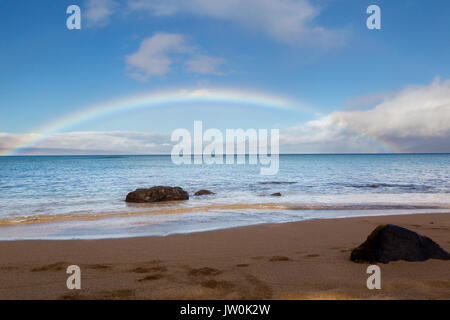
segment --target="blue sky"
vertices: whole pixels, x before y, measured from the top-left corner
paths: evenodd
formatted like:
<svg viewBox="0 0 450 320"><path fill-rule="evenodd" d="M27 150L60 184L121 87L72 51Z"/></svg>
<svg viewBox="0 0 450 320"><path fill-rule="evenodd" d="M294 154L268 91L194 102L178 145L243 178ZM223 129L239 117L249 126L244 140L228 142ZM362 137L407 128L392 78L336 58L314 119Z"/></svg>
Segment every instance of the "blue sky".
<svg viewBox="0 0 450 320"><path fill-rule="evenodd" d="M104 117L67 128L71 132L111 132L116 131L167 134L177 127L191 127L194 120L202 120L210 127L279 127L285 132L287 152L380 151L377 146L367 145L358 136L348 140L348 132L337 131L336 121L342 122L365 135L397 145L398 149L407 152L449 152L450 118L449 92L450 66L450 2L437 0L432 2L420 0L397 1L307 0L247 0L209 1L153 0L41 1L7 0L0 3L0 58L2 62L0 76L0 147L7 148L10 140L21 134L35 133L39 128L66 115L103 101L159 90L235 88L284 97L308 106L308 111L291 112L257 109L236 105L202 105L167 106L155 109L143 109ZM381 7L382 30L367 30L365 9L373 3ZM66 29L66 8L73 3L81 7L82 30ZM382 116L399 118L388 128ZM368 125L363 122L369 115L375 122ZM421 113L428 123L417 123ZM408 107L415 112L410 120ZM301 139L292 141L288 139L300 135Z"/></svg>

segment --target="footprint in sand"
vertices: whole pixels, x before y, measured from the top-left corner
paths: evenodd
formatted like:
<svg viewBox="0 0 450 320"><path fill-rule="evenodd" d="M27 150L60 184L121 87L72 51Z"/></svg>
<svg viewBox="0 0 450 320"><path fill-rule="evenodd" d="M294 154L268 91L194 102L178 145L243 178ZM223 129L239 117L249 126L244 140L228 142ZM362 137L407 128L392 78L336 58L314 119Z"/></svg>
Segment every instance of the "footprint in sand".
<svg viewBox="0 0 450 320"><path fill-rule="evenodd" d="M31 269L31 272L35 272L54 271L59 271L66 270L67 267L72 264L66 262L57 262L55 263L38 267ZM85 265L82 265L82 268L85 268L97 270L104 270L111 269L112 267L108 265L100 264L89 264Z"/></svg>
<svg viewBox="0 0 450 320"><path fill-rule="evenodd" d="M119 289L121 290L106 291L96 292L91 296L82 295L78 293L64 295L60 297L60 299L65 300L82 300L97 299L95 300L102 299L110 300L113 299L120 299L118 300L126 299L130 299L134 298L135 295L134 290L124 289Z"/></svg>
<svg viewBox="0 0 450 320"><path fill-rule="evenodd" d="M99 264L89 264L84 266L85 267L89 269L100 270L105 270L113 268L109 265Z"/></svg>
<svg viewBox="0 0 450 320"><path fill-rule="evenodd" d="M167 271L167 267L163 266L156 266L152 267L138 267L132 270L131 271L131 272L138 273L144 273L161 272L165 272Z"/></svg>
<svg viewBox="0 0 450 320"><path fill-rule="evenodd" d="M39 267L33 268L32 267L31 272L36 272L55 271L61 271L66 269L70 264L66 262L57 262L55 263Z"/></svg>
<svg viewBox="0 0 450 320"><path fill-rule="evenodd" d="M265 258L264 256L254 256L256 257L252 257L252 259L257 260L261 260Z"/></svg>
<svg viewBox="0 0 450 320"><path fill-rule="evenodd" d="M106 300L115 299L128 299L133 298L135 294L134 291L135 290L125 289L121 289L119 290L111 291L107 291L101 292L101 295L103 299L108 299Z"/></svg>
<svg viewBox="0 0 450 320"><path fill-rule="evenodd" d="M274 262L289 261L291 261L291 259L285 256L273 256L273 257L269 259L269 261Z"/></svg>
<svg viewBox="0 0 450 320"><path fill-rule="evenodd" d="M152 281L161 279L165 277L164 273L168 270L166 266L160 265L150 266L149 267L147 263L145 266L136 267L130 271L134 273L145 274L152 273L136 281L139 281L137 282ZM158 264L162 261L156 261L152 262L149 263Z"/></svg>
<svg viewBox="0 0 450 320"><path fill-rule="evenodd" d="M211 289L230 289L234 287L235 286L232 282L228 281L218 280L208 280L200 283L203 287Z"/></svg>
<svg viewBox="0 0 450 320"><path fill-rule="evenodd" d="M0 266L0 271L12 271L20 269L18 266L2 266L1 268Z"/></svg>
<svg viewBox="0 0 450 320"><path fill-rule="evenodd" d="M164 278L164 275L160 274L152 274L138 280L139 282L150 281L158 280Z"/></svg>
<svg viewBox="0 0 450 320"><path fill-rule="evenodd" d="M236 267L247 267L250 265L248 264L237 264Z"/></svg>
<svg viewBox="0 0 450 320"><path fill-rule="evenodd" d="M247 274L246 279L248 282L253 288L253 289L250 294L247 295L247 298L254 299L270 299L273 295L273 291L271 287L266 283L263 281L252 275L248 275Z"/></svg>
<svg viewBox="0 0 450 320"><path fill-rule="evenodd" d="M190 269L188 274L192 276L214 276L218 275L222 273L222 271L212 268L208 267L204 267L202 268L194 269Z"/></svg>

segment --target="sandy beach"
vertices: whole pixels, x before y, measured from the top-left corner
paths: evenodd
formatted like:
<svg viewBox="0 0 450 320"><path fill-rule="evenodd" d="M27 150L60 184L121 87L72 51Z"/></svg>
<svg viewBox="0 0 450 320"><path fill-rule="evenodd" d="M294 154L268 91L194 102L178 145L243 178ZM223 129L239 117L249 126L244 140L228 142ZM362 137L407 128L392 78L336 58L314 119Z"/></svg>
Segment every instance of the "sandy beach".
<svg viewBox="0 0 450 320"><path fill-rule="evenodd" d="M450 261L430 260L423 262L409 262L401 261L381 265L382 290L368 290L366 286L366 269L368 265L351 262L349 258L351 249L363 242L376 225L389 223L396 224L430 237L446 250L450 250L450 214L421 214L304 221L280 224L268 224L197 233L155 237L99 240L27 241L0 242L0 299L450 299ZM82 273L82 290L68 290L66 286L66 268L70 265L79 265Z"/></svg>

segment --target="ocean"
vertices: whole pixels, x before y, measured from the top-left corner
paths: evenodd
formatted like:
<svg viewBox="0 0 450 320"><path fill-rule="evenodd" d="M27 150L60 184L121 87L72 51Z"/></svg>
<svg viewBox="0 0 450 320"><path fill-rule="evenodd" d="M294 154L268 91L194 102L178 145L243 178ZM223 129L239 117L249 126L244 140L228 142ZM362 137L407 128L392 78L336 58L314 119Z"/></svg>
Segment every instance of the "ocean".
<svg viewBox="0 0 450 320"><path fill-rule="evenodd" d="M450 154L348 154L342 155L280 155L279 172L273 176L260 175L260 165L174 165L170 156L40 156L0 157L0 240L39 239L92 239L130 237L194 232L265 223L278 223L319 218L337 218L357 216L450 212ZM147 204L129 204L124 201L128 192L157 185L178 186L188 191L191 197L189 201ZM194 192L201 189L207 189L217 193L211 196L195 197ZM278 191L282 197L270 196Z"/></svg>

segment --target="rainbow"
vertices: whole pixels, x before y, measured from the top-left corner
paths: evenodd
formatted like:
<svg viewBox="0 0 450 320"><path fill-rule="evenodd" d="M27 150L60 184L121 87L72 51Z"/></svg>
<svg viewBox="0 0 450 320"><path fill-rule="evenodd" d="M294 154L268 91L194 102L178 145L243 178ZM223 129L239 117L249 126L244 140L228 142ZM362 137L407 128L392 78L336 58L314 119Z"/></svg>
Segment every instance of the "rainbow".
<svg viewBox="0 0 450 320"><path fill-rule="evenodd" d="M42 141L51 136L65 131L77 125L100 118L107 115L112 115L142 108L160 107L170 105L174 105L196 103L209 103L246 106L261 108L281 110L291 110L308 109L308 107L300 103L291 101L281 97L273 96L262 93L223 89L202 89L188 90L184 89L175 91L153 92L114 100L101 103L88 107L34 130L32 134L28 134L16 139L6 150L0 151L0 155L18 155Z"/></svg>
<svg viewBox="0 0 450 320"><path fill-rule="evenodd" d="M349 133L354 135L358 137L367 144L375 146L379 149L384 153L402 153L402 150L392 144L385 141L379 138L375 138L370 136L363 132L355 130L349 126L345 126L341 124L338 124L341 128Z"/></svg>
<svg viewBox="0 0 450 320"><path fill-rule="evenodd" d="M181 90L158 92L154 92L118 99L97 104L83 109L34 130L32 134L20 135L4 150L0 150L0 155L19 155L24 153L44 140L56 134L66 131L75 126L109 115L118 114L137 109L161 107L169 105L176 105L200 103L209 103L223 105L235 105L295 112L302 111L307 111L312 112L314 110L304 104L281 97L265 94L264 93L225 89L203 89L187 90ZM383 150L390 152L395 149L382 141L365 136L359 133L366 141L381 146Z"/></svg>

